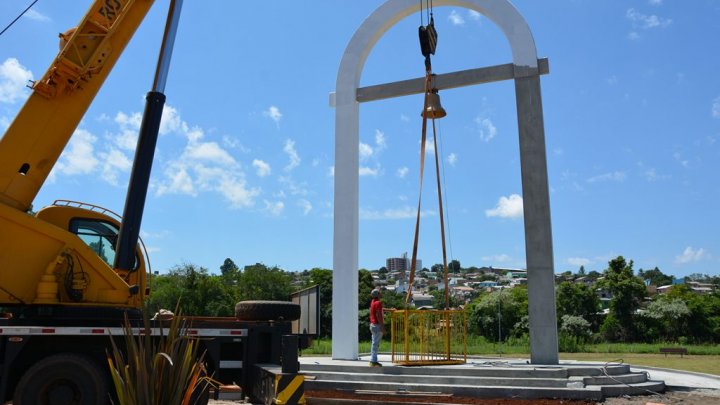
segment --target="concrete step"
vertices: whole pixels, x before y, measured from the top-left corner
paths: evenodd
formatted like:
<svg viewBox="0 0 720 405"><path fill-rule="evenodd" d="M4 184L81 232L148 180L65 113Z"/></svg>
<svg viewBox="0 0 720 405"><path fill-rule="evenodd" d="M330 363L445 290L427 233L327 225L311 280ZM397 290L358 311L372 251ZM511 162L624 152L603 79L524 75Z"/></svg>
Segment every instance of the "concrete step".
<svg viewBox="0 0 720 405"><path fill-rule="evenodd" d="M370 367L364 363L352 364L303 364L300 371L307 376L305 383L306 390L343 390L349 392L374 391L401 393L410 392L423 392L447 395L487 398L551 398L601 400L605 397L646 394L665 391L665 384L661 381L648 381L645 372L631 372L629 365L621 364L605 365L577 364L558 366L536 366L524 364L478 365L472 363L459 366L437 366L407 367L388 364L383 367Z"/></svg>
<svg viewBox="0 0 720 405"><path fill-rule="evenodd" d="M654 381L650 380L642 383L623 385L625 384L611 385L607 385L587 386L587 388L592 388L599 387L601 390L604 397L616 397L626 395L645 395L656 394L664 392L666 388L664 381Z"/></svg>
<svg viewBox="0 0 720 405"><path fill-rule="evenodd" d="M310 374L317 380L332 381L365 382L379 382L401 384L411 384L420 381L427 384L440 385L462 385L485 386L518 386L541 387L566 387L569 379L561 378L521 378L515 377L509 378L505 377L465 376L431 375L395 374L371 373L356 373L321 371L315 371Z"/></svg>
<svg viewBox="0 0 720 405"><path fill-rule="evenodd" d="M467 367L437 366L409 367L389 365L381 368L373 368L363 365L338 365L316 364L301 364L301 371L306 372L311 374L324 371L347 373L373 373L391 375L442 375L449 376L482 377L525 378L568 378L567 368L557 367ZM598 376L602 372L598 370Z"/></svg>
<svg viewBox="0 0 720 405"><path fill-rule="evenodd" d="M613 375L630 373L630 366L626 364L614 364L610 365L573 365L567 367L568 376L590 376Z"/></svg>
<svg viewBox="0 0 720 405"><path fill-rule="evenodd" d="M630 384L637 384L647 382L647 373L628 373L626 374L621 374L605 376L595 376L582 378L583 383L586 385L607 385Z"/></svg>

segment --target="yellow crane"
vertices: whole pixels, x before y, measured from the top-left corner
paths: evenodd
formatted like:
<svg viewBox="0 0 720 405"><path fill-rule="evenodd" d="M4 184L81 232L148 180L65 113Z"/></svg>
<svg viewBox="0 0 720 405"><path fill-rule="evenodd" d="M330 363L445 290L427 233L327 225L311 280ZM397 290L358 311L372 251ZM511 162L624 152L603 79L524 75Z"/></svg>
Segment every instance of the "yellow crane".
<svg viewBox="0 0 720 405"><path fill-rule="evenodd" d="M141 251L136 248L132 265L124 269L114 268L114 256L121 225L120 218L107 210L88 204L60 201L35 213L29 212L32 203L86 111L153 3L153 0L95 0L78 26L60 34L60 50L41 79L32 84L32 93L0 141L0 305L120 306L138 308L147 286L146 260Z"/></svg>

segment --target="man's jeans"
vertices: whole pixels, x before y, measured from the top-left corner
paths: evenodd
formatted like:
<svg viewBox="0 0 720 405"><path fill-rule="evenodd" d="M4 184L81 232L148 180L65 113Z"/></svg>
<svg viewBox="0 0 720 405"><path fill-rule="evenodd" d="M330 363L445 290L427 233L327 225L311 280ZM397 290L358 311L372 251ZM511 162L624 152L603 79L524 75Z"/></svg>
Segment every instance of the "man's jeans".
<svg viewBox="0 0 720 405"><path fill-rule="evenodd" d="M370 362L377 362L377 357L379 345L383 334L381 330L381 324L370 324L370 329L372 337L371 351L371 355Z"/></svg>

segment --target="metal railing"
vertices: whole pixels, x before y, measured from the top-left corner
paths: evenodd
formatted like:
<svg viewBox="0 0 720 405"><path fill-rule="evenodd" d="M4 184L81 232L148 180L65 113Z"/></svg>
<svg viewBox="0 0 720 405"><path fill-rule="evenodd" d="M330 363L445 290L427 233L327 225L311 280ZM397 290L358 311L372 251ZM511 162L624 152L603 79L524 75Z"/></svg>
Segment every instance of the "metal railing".
<svg viewBox="0 0 720 405"><path fill-rule="evenodd" d="M401 365L431 365L464 364L467 359L467 338L466 315L464 310L396 310L391 313L391 340L392 362Z"/></svg>

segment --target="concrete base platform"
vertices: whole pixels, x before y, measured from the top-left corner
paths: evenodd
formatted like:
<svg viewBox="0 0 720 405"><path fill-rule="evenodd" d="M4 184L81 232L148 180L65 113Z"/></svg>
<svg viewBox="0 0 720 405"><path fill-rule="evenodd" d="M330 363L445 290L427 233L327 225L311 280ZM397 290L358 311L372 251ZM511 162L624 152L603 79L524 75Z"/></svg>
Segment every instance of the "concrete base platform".
<svg viewBox="0 0 720 405"><path fill-rule="evenodd" d="M547 398L601 401L607 397L661 393L665 391L664 381L649 380L646 371L632 371L628 364L597 364L570 362L551 366L530 365L526 360L479 358L469 359L466 364L447 366L398 366L390 363L390 356L379 356L382 367L371 367L366 355L356 361L334 360L328 357L300 357L301 372L306 375L305 391L341 391L345 393L385 395L389 397L414 393L419 396L428 395L482 398L510 398L533 399Z"/></svg>

